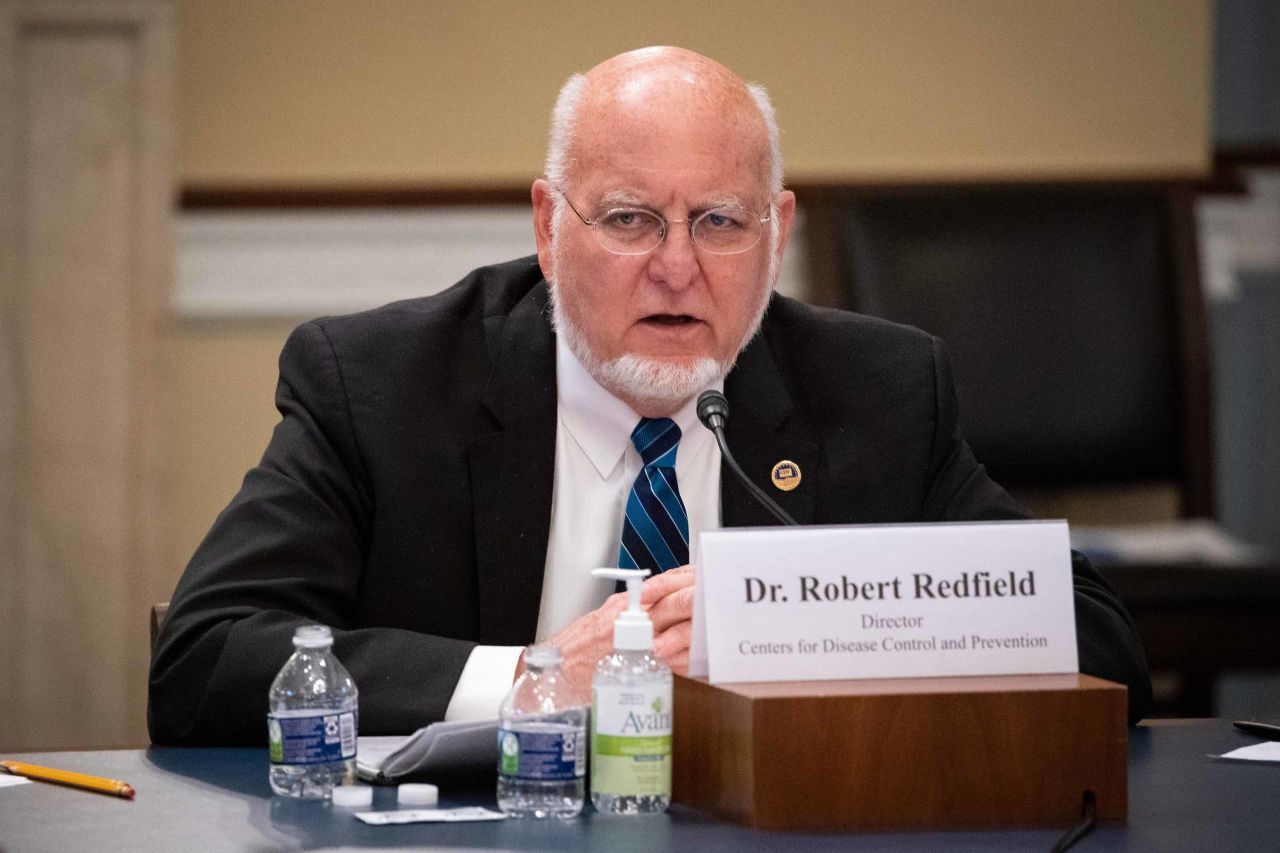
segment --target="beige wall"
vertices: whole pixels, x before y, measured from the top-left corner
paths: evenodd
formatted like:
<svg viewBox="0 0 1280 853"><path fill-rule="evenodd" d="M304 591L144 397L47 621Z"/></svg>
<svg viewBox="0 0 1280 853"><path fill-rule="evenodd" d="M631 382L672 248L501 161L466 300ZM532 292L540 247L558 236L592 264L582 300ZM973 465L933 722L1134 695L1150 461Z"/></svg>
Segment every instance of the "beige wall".
<svg viewBox="0 0 1280 853"><path fill-rule="evenodd" d="M182 0L177 21L178 182L188 185L514 186L538 174L546 113L561 78L617 51L648 43L680 43L711 54L772 88L794 180L1197 175L1208 163L1209 0L1035 2L902 0L704 3L658 0L647 4L380 0ZM0 0L0 97L33 109L0 111L21 121L0 124L0 185L22 203L0 207L0 318L32 370L0 359L0 392L20 403L0 407L0 594L12 614L0 666L17 699L0 714L8 746L65 747L141 743L146 652L145 603L167 594L190 552L260 453L274 422L275 358L292 322L191 323L163 317L168 248L163 219L169 186L169 2ZM66 383L62 373L86 379L109 373L112 382ZM61 689L52 672L63 673L75 690ZM50 14L63 23L29 27Z"/></svg>
<svg viewBox="0 0 1280 853"><path fill-rule="evenodd" d="M544 126L554 92L565 76L619 50L650 43L678 43L704 51L770 88L779 112L789 176L794 180L905 180L934 178L1139 176L1201 173L1209 160L1209 0L1071 3L886 1L705 4L659 0L650 4L311 0L301 3L189 0L182 5L179 118L181 179L189 185L339 185L506 186L525 182L540 172ZM263 447L272 427L275 357L290 324L274 323L176 325L164 346L175 498L166 548L175 574Z"/></svg>
<svg viewBox="0 0 1280 853"><path fill-rule="evenodd" d="M564 77L618 51L650 43L679 43L708 53L770 88L779 112L790 178L804 181L1006 177L1127 177L1201 173L1209 159L1209 0L1082 0L1072 3L908 0L703 3L669 0L646 3L368 0L362 2L185 0L180 28L180 177L187 185L273 185L512 186L540 173L544 128L553 95ZM165 548L173 578L263 448L276 419L272 403L276 359L291 322L175 324L163 344L172 495Z"/></svg>
<svg viewBox="0 0 1280 853"><path fill-rule="evenodd" d="M1068 2L891 0L705 3L663 0L648 3L372 0L310 0L306 2L185 0L180 31L180 177L187 185L513 185L539 174L547 113L562 78L618 51L650 43L678 43L706 52L770 88L780 115L789 177L806 181L1005 177L1139 176L1201 173L1209 160L1209 0L1079 0ZM174 576L264 446L272 425L275 358L290 324L275 323L177 325L165 345L175 498L167 548Z"/></svg>
<svg viewBox="0 0 1280 853"><path fill-rule="evenodd" d="M162 342L161 384L165 392L162 428L167 438L167 468L170 480L164 546L170 589L217 514L235 493L245 472L257 462L279 417L273 407L277 357L293 324L287 321L223 323L176 323L169 326Z"/></svg>
<svg viewBox="0 0 1280 853"><path fill-rule="evenodd" d="M799 180L1198 173L1208 165L1210 0L1074 0L1064 3L1021 0L739 0L735 3L481 0L236 0L186 0L182 5L180 101L181 178L190 183L306 184L353 183L496 184L523 183L540 173L544 127L554 93L565 77L617 52L651 43L675 43L705 52L771 89L779 113L790 177Z"/></svg>

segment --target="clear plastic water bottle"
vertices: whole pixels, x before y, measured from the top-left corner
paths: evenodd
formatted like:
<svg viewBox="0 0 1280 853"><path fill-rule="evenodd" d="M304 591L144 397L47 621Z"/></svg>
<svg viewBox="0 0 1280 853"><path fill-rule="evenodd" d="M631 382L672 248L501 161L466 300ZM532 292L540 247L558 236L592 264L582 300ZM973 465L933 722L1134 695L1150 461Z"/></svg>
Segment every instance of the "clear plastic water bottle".
<svg viewBox="0 0 1280 853"><path fill-rule="evenodd" d="M279 672L270 688L268 721L271 788L276 795L309 799L328 799L335 785L355 780L358 710L358 691L349 674L332 653L332 634L330 628L320 625L297 627L293 639L295 651Z"/></svg>
<svg viewBox="0 0 1280 853"><path fill-rule="evenodd" d="M530 647L525 654L525 669L504 700L499 710L497 803L502 811L514 817L571 818L581 813L585 796L586 734L587 708L583 699L572 692L561 672L562 655L558 648L548 645Z"/></svg>

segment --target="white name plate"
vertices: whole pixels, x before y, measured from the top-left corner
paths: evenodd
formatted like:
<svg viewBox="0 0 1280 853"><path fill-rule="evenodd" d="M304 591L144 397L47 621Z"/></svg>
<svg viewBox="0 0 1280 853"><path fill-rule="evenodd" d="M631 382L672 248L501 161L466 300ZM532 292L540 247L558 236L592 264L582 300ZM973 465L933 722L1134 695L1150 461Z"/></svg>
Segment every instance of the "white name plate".
<svg viewBox="0 0 1280 853"><path fill-rule="evenodd" d="M1073 673L1078 671L1070 545L1065 521L734 529L702 532L698 576L700 603L704 609L708 675L711 682L773 681L1014 674Z"/></svg>

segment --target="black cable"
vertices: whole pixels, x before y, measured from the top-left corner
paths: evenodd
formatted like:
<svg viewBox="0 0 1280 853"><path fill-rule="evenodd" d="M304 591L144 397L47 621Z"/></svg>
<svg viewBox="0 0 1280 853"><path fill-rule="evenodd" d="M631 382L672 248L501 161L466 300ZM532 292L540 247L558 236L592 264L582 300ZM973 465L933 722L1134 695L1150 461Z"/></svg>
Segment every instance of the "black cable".
<svg viewBox="0 0 1280 853"><path fill-rule="evenodd" d="M1081 821L1075 825L1055 843L1051 849L1051 853L1063 853L1091 831L1096 825L1096 808L1094 792L1086 790L1082 796Z"/></svg>
<svg viewBox="0 0 1280 853"><path fill-rule="evenodd" d="M718 427L711 427L720 448L723 460L727 462L737 477L752 494L760 504L766 508L781 524L791 526L799 526L795 520L765 494L741 469L728 448L723 428Z"/></svg>
<svg viewBox="0 0 1280 853"><path fill-rule="evenodd" d="M729 413L728 401L719 390L709 389L700 394L697 400L696 410L700 423L714 434L723 459L750 494L763 506L783 525L799 526L797 522L761 490L742 470L734 458L728 447L724 429Z"/></svg>

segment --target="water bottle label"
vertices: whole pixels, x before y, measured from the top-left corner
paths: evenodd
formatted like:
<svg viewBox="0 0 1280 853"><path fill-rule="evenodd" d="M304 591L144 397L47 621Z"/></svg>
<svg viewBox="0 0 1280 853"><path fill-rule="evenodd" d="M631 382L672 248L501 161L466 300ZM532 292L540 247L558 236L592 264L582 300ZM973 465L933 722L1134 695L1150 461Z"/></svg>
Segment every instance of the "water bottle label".
<svg viewBox="0 0 1280 853"><path fill-rule="evenodd" d="M501 728L498 731L499 771L502 776L515 779L535 781L570 781L585 777L585 731L572 729L553 731L516 730Z"/></svg>
<svg viewBox="0 0 1280 853"><path fill-rule="evenodd" d="M592 732L592 792L618 796L670 796L672 739L671 684L667 683L632 686L598 685L593 689Z"/></svg>
<svg viewBox="0 0 1280 853"><path fill-rule="evenodd" d="M354 712L326 712L302 715L269 713L268 720L270 761L274 764L299 765L328 763L353 758L356 754L356 716Z"/></svg>

